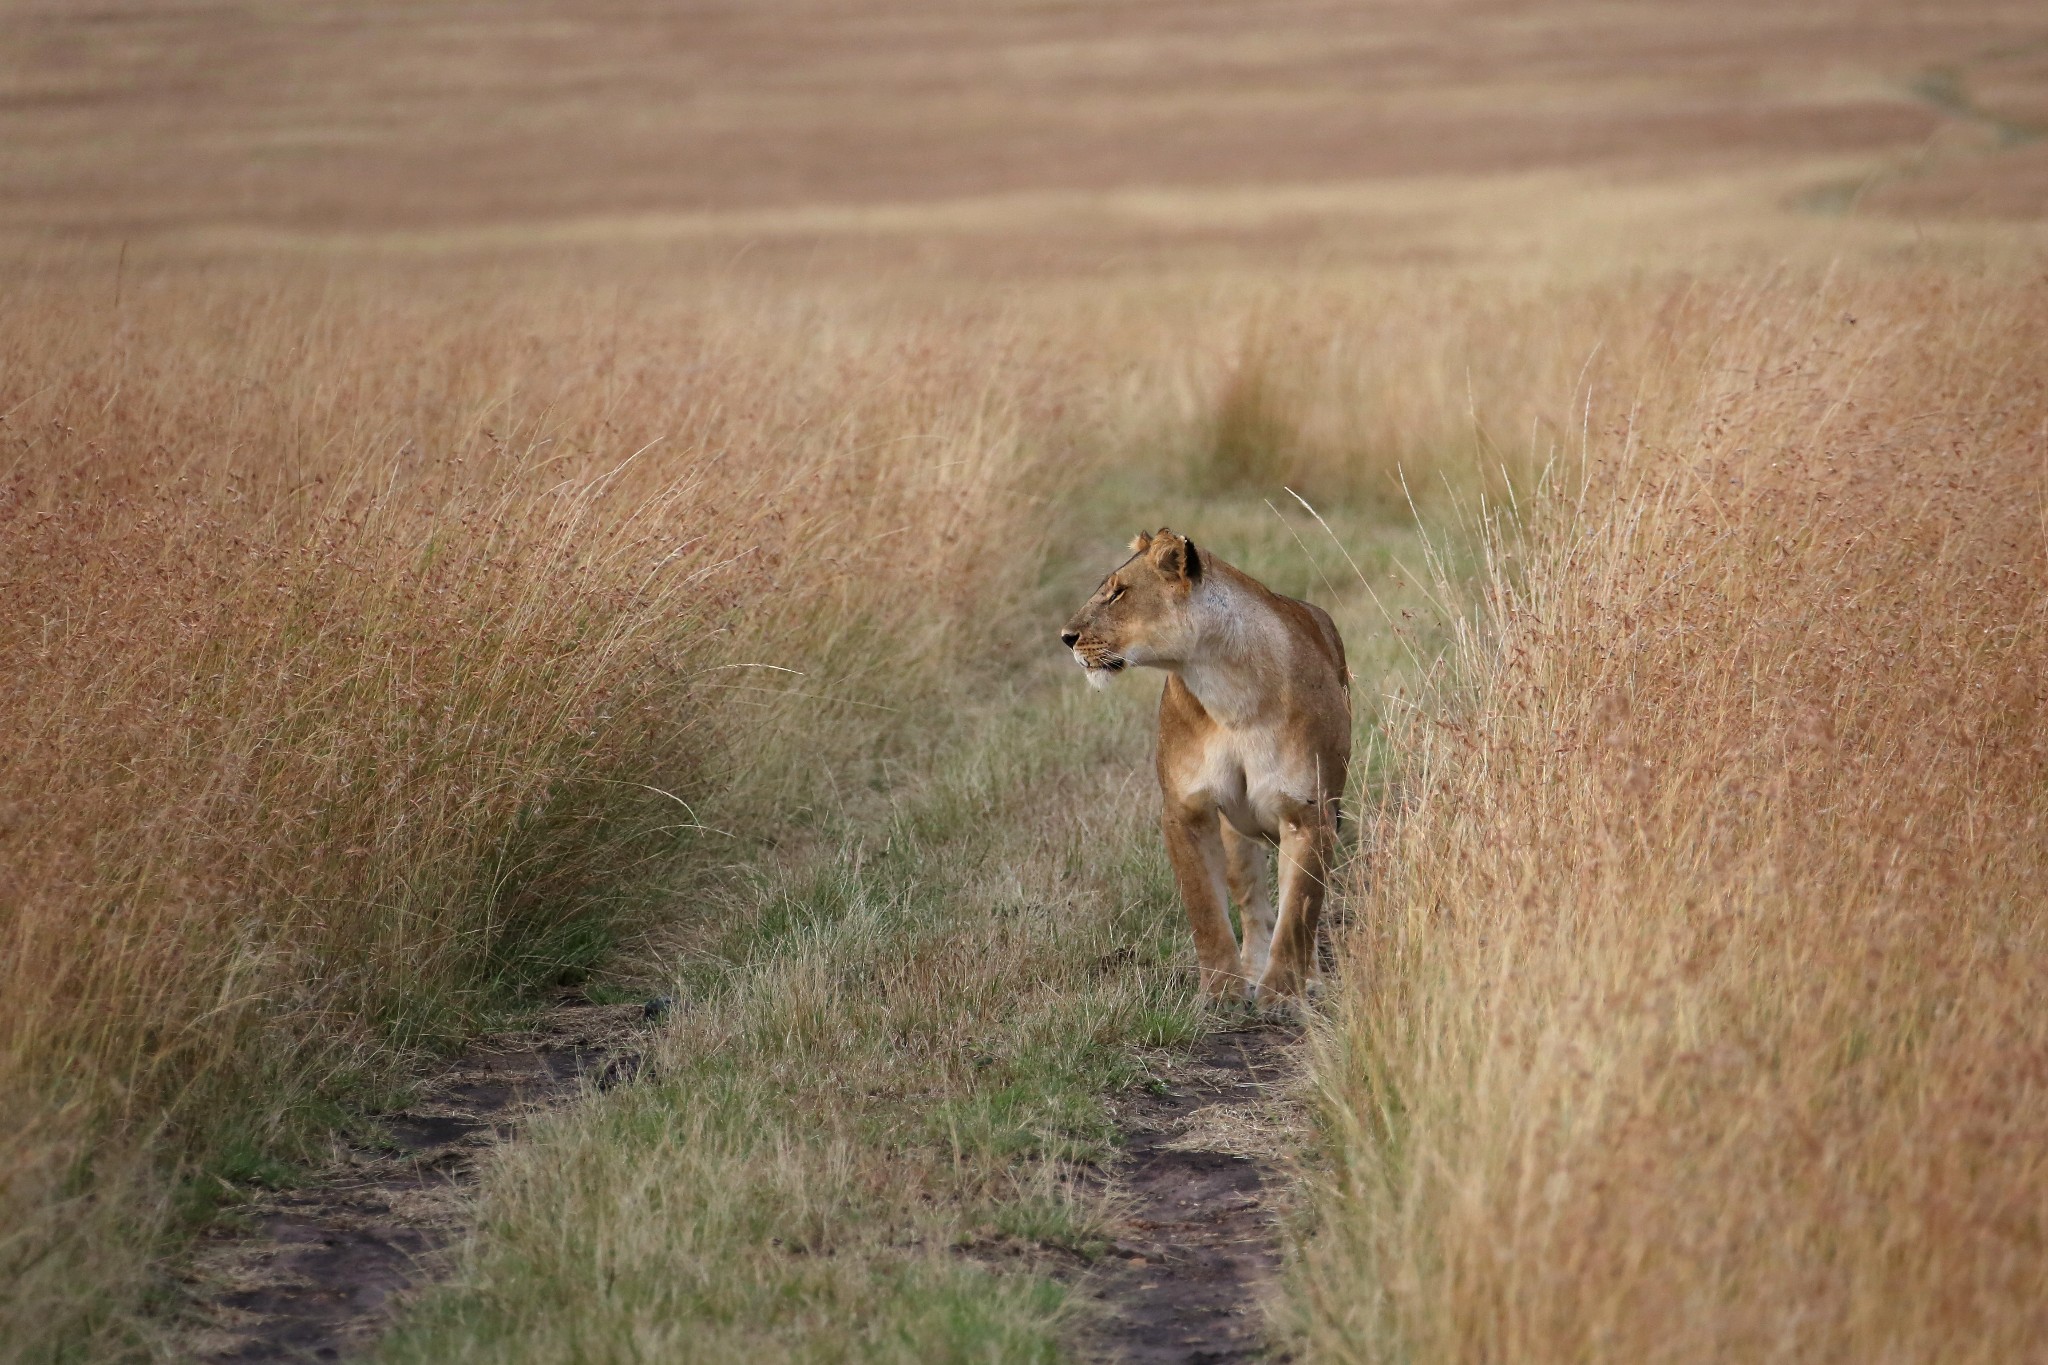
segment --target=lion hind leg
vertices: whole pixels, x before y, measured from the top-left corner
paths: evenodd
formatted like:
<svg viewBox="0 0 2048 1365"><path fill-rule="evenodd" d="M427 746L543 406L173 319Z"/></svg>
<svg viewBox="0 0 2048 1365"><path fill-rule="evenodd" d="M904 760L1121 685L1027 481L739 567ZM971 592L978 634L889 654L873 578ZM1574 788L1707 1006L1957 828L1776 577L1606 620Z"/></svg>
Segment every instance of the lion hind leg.
<svg viewBox="0 0 2048 1365"><path fill-rule="evenodd" d="M1298 997L1315 971L1317 937L1334 837L1328 821L1314 818L1292 818L1285 822L1280 843L1280 904L1268 965L1259 978L1255 996L1261 1003Z"/></svg>

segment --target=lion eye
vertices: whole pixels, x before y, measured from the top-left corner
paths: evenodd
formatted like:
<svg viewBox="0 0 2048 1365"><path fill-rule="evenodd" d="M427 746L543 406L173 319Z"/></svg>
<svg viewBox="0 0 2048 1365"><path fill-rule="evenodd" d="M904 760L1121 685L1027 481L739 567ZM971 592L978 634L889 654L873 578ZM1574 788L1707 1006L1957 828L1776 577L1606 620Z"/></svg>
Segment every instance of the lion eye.
<svg viewBox="0 0 2048 1365"><path fill-rule="evenodd" d="M1113 603L1125 594L1125 586L1119 585L1113 589L1105 600L1105 604Z"/></svg>

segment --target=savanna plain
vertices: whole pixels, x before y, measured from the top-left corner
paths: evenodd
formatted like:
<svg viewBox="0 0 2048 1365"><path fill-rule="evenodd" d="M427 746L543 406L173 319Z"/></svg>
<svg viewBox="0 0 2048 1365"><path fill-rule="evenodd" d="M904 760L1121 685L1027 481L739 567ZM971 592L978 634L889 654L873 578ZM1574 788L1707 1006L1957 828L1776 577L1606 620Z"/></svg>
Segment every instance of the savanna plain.
<svg viewBox="0 0 2048 1365"><path fill-rule="evenodd" d="M222 1357L239 1337L196 1248L235 1236L267 1193L324 1179L453 1054L528 1024L567 990L609 1006L666 996L636 1079L536 1117L484 1162L455 1240L362 1355L404 1361L1053 1361L1093 1351L1092 1275L1117 1252L1117 1106L1238 1015L1204 1004L1156 825L1146 680L1088 692L1054 635L1137 529L1163 526L1336 616L1351 651L1356 760L1321 989L1289 1035L1298 1078L1275 1097L1284 1273L1254 1313L1276 1358L1370 1362L2018 1361L2048 1339L2048 369L2048 28L2029 5L1145 4L1097 8L1015 4L354 10L11 7L0 20L0 1287L0 1359L45 1361Z"/></svg>

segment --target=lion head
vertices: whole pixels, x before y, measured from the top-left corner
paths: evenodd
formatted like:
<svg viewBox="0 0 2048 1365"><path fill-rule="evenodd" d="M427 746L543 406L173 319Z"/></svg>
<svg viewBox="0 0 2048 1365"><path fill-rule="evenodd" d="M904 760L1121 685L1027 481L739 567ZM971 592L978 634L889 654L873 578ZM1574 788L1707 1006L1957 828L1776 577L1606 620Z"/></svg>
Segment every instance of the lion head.
<svg viewBox="0 0 2048 1365"><path fill-rule="evenodd" d="M1189 602L1203 574L1203 560L1192 542L1163 527L1155 534L1140 532L1131 544L1131 556L1107 577L1062 630L1061 641L1071 650L1092 684L1102 687L1129 665L1168 665L1185 657L1196 633Z"/></svg>

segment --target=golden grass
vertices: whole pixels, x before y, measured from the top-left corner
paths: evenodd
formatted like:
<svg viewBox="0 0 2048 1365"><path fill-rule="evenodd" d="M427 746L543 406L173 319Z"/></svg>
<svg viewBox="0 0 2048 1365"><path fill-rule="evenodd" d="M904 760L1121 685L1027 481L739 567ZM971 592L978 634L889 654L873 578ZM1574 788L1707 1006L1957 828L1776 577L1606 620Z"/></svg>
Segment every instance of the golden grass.
<svg viewBox="0 0 2048 1365"><path fill-rule="evenodd" d="M1048 544L1081 589L1102 567L1073 537L1136 509L1230 545L1279 586L1333 605L1361 663L1361 781L1390 792L1319 1062L1334 1171L1298 1275L1309 1351L1338 1358L1925 1357L1952 1342L1994 1360L2040 1329L2044 1039L2025 996L2044 954L2032 913L2038 751L2042 297L2013 273L1878 271L1669 286L1471 273L1334 272L1313 292L1254 273L935 297L698 283L695 295L394 272L341 285L269 267L129 280L124 299L76 274L19 285L0 314L0 576L11 745L0 751L0 1338L15 1355L122 1350L168 1229L193 1224L222 1185L262 1174L545 979L644 929L720 1002L680 1026L673 1055L753 1039L715 1078L736 1098L716 1114L669 1085L564 1123L486 1187L502 1236L392 1349L426 1358L562 1332L673 1331L671 1319L807 1279L754 1249L680 1298L665 1269L691 1236L730 1247L846 1175L829 1221L847 1256L798 1315L725 1344L830 1353L832 1311L886 1336L895 1317L845 1265L908 1276L903 1320L1043 1354L1058 1305L1027 1285L986 1316L946 1317L985 1288L949 1248L961 1236L1086 1243L1089 1214L1051 1186L1061 1142L1102 1138L1084 1093L1182 1023L1154 978L1180 947L1129 773L1130 716L1094 732L1020 686L1018 730L978 747L926 723L957 674L1004 687L1059 613L1035 620ZM1437 690L1416 695L1437 629L1386 515L1413 499L1432 517L1479 496L1516 501ZM761 1177L759 1208L705 1204L598 1235L649 1161L685 1180ZM909 816L850 815L884 768L958 830L869 867L859 839ZM543 1243L565 1228L644 1257L628 1313ZM786 866L700 896L733 831L789 838ZM1344 544L1297 557L1281 484L1328 502ZM1094 975L1121 933L1146 934L1145 980ZM1001 982L1042 979L1072 988L1042 1011L1004 1010ZM815 1099L777 1128L747 1118L781 1090ZM812 1023L792 1053L763 1027L789 1005ZM773 916L830 912L845 923L784 934ZM1102 824L1034 801L1101 802ZM891 1098L933 1056L945 1076ZM985 931L1008 946L953 967ZM1542 452L1574 454L1539 487Z"/></svg>
<svg viewBox="0 0 2048 1365"><path fill-rule="evenodd" d="M1637 296L1662 339L1609 357L1582 456L1494 540L1476 620L1460 632L1441 691L1395 735L1405 774L1358 885L1343 980L1317 1059L1332 1168L1300 1269L1310 1351L1316 1358L1385 1361L2017 1360L2038 1353L2048 1313L2048 1021L2035 1000L2048 959L2041 821L2048 812L2048 560L2043 551L2048 299L2037 280L1850 271L1819 286L1784 280Z"/></svg>
<svg viewBox="0 0 2048 1365"><path fill-rule="evenodd" d="M61 273L17 283L0 318L0 437L9 453L0 570L13 609L0 629L14 744L0 755L0 1166L6 1170L0 1335L24 1356L88 1339L111 1351L152 1283L159 1233L205 1220L213 1204L403 1084L422 1049L450 1046L563 967L585 965L640 928L688 939L692 912L674 904L691 868L733 855L729 832L770 833L842 804L875 762L914 757L921 710L963 664L1039 637L1005 613L1036 589L1054 500L1092 471L1173 467L1203 446L1229 402L1229 359L1261 291L1163 290L946 305L701 286L688 303L533 278L507 294L490 275L364 277L344 286L305 270L237 269L107 282ZM1400 417L1352 424L1384 449ZM1356 320L1330 309L1317 336L1343 337Z"/></svg>
<svg viewBox="0 0 2048 1365"><path fill-rule="evenodd" d="M538 977L594 957L657 910L677 868L720 840L710 820L804 799L805 782L856 761L929 681L929 662L972 639L986 542L1031 574L1039 542L1016 488L1040 468L1018 442L1024 397L980 381L1000 339L869 327L772 301L669 309L621 298L357 289L253 278L160 284L109 313L105 298L58 286L13 290L0 321L0 398L7 467L0 517L6 744L0 754L0 1243L0 1341L34 1356L133 1298L176 1189L203 1207L217 1175L246 1176L404 1069L409 1052L456 1039Z"/></svg>
<svg viewBox="0 0 2048 1365"><path fill-rule="evenodd" d="M1 55L0 592L0 1356L124 1350L168 1228L197 1226L221 1186L266 1173L554 972L643 929L686 943L732 829L820 860L877 771L901 792L942 758L920 723L965 660L1000 681L1051 624L1019 621L1048 540L1113 507L1258 547L1260 570L1339 609L1361 677L1360 780L1398 795L1353 914L1363 927L1322 1059L1337 1176L1301 1265L1312 1350L1345 1357L1530 1358L2024 1351L2027 1295L2041 1301L2039 933L2030 919L2039 528L2038 289L2039 224L1969 221L1978 208L2028 218L2047 163L2021 140L2039 67L2036 15L2005 7L1563 5L1523 14L1293 4L1191 15L1185 6L773 5L666 20L537 3L353 23L289 5L260 27L227 10L30 16ZM1439 645L1388 511L1440 517L1481 497L1527 509L1489 567L1485 610L1435 694L1413 692ZM1075 977L1077 944L1034 924L1011 955L976 961L933 1010L826 991L841 1023L993 1030L1004 973L1036 969L1068 986L1063 1025L1127 991ZM489 1200L543 1244L579 1170L629 1191L640 1159L603 1110L514 1159ZM1914 260L1965 280L2006 252L1991 282L1640 286L1630 268L1724 278L1755 261ZM830 1161L768 1159L735 1145L661 1157L677 1182L767 1172L726 1228L837 1186ZM971 939L1014 863L1074 856L1078 834L1026 809L974 881L915 928ZM717 968L734 993L688 1037L773 1015L806 967L858 976L875 946L848 933L846 954ZM591 1290L562 1314L667 1331L686 1217L576 1244L652 1248L637 1320ZM554 1344L533 1285L480 1247L469 1285L507 1337ZM865 1180L915 1113L826 1093L820 1122L863 1129ZM1350 503L1311 575L1262 502ZM820 1030L802 1061L896 1079L885 1038ZM1123 930L1117 889L1158 867L1098 869L1091 933ZM656 1135L709 1133L705 1114L634 1094ZM1050 1349L1029 1302L990 1339ZM1122 858L1153 851L1123 808L1105 823ZM1541 455L1563 447L1589 461L1539 494ZM460 1316L417 1348L423 1359L464 1349ZM766 1047L736 1093L797 1064ZM1061 752L1046 791L1101 762ZM1005 1167L993 1144L951 1195ZM758 1245L731 1263L777 1283ZM982 1093L949 1070L945 1104Z"/></svg>

